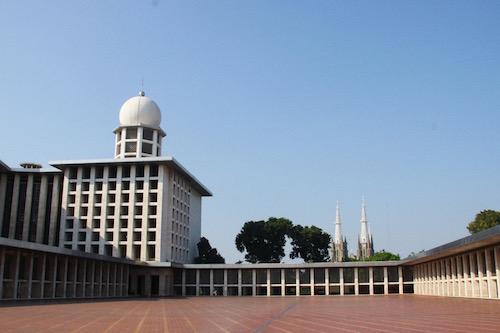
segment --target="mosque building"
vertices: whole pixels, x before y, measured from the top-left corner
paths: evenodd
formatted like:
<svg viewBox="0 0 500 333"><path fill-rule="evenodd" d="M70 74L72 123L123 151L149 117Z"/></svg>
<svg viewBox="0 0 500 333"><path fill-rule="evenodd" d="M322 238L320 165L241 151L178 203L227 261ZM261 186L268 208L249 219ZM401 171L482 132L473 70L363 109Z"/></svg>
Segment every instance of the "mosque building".
<svg viewBox="0 0 500 333"><path fill-rule="evenodd" d="M77 161L61 161L51 162L52 166L60 170L62 177L62 209L60 222L59 245L65 248L104 255L144 261L191 263L197 254L196 246L201 236L201 217L202 197L211 195L210 191L206 188L177 161L173 157L161 156L163 139L166 135L160 126L161 112L156 103L142 92L127 100L122 106L119 113L119 126L115 131L115 150L114 159L101 159Z"/></svg>
<svg viewBox="0 0 500 333"><path fill-rule="evenodd" d="M141 91L123 104L119 112L119 126L114 130L115 140L112 159L68 160L50 162L52 168L46 169L36 163L23 163L20 168L11 167L0 161L0 300L79 299L144 296L280 296L412 294L489 298L500 299L500 226L432 249L412 259L374 262L363 260L373 255L373 238L369 229L364 200L362 206L357 262L347 262L347 242L342 233L340 207L337 203L334 239L330 249L333 262L303 263L215 264L193 264L201 233L202 199L213 194L173 157L161 155L166 134L161 127L161 114L159 106Z"/></svg>

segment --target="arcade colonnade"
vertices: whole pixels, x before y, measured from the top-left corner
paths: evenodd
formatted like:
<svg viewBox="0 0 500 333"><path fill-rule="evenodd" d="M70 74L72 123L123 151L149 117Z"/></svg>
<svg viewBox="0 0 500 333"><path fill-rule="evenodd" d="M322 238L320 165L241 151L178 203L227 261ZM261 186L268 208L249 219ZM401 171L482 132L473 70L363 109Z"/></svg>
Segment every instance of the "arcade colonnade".
<svg viewBox="0 0 500 333"><path fill-rule="evenodd" d="M42 252L4 246L0 246L0 299L5 300L40 299L89 298L123 297L128 295L129 275L131 265L109 260L98 260L91 258L46 252Z"/></svg>
<svg viewBox="0 0 500 333"><path fill-rule="evenodd" d="M444 296L500 299L500 245L487 247L421 263L414 266L414 284L415 294Z"/></svg>
<svg viewBox="0 0 500 333"><path fill-rule="evenodd" d="M312 295L359 295L394 294L413 293L413 274L411 266L404 266L395 262L374 262L370 263L366 263L295 264L286 264L222 265L218 264L210 265L184 265L183 269L174 269L174 294L180 296L289 296Z"/></svg>

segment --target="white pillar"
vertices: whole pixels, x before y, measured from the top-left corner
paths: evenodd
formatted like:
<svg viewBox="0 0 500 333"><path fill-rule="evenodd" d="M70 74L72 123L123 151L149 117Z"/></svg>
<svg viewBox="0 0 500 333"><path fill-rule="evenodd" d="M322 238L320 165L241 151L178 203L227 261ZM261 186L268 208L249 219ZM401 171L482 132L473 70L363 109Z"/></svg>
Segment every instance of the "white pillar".
<svg viewBox="0 0 500 333"><path fill-rule="evenodd" d="M329 296L329 269L327 268L324 269L325 281L325 295Z"/></svg>
<svg viewBox="0 0 500 333"><path fill-rule="evenodd" d="M373 271L373 267L369 267L369 293L370 295L374 295L374 286Z"/></svg>
<svg viewBox="0 0 500 333"><path fill-rule="evenodd" d="M488 294L488 298L493 298L493 281L491 280L492 276L492 274L491 269L492 271L491 262L490 250L489 248L483 251L485 251L486 266L487 286Z"/></svg>
<svg viewBox="0 0 500 333"><path fill-rule="evenodd" d="M90 295L91 297L95 297L96 296L95 293L94 280L95 282L95 262L96 261L92 260L91 274L90 289Z"/></svg>
<svg viewBox="0 0 500 333"><path fill-rule="evenodd" d="M58 260L58 256L56 254L54 257L54 265L52 275L53 279L52 280L52 296L50 297L55 298L56 296L56 289L57 283L56 285L57 277Z"/></svg>
<svg viewBox="0 0 500 333"><path fill-rule="evenodd" d="M107 280L106 287L106 296L110 297L110 278L111 264L107 264L106 266L107 268L106 272L107 276L106 282ZM148 290L149 288L149 293L145 293L148 295L150 295L150 291L151 279L149 275L146 275L146 286L145 290Z"/></svg>
<svg viewBox="0 0 500 333"><path fill-rule="evenodd" d="M446 277L445 275L446 281L446 296L452 296L452 284L450 270L450 264L449 259L445 259L445 269Z"/></svg>
<svg viewBox="0 0 500 333"><path fill-rule="evenodd" d="M61 297L66 297L66 283L68 280L68 257L64 257L64 267L62 284L63 296Z"/></svg>
<svg viewBox="0 0 500 333"><path fill-rule="evenodd" d="M86 259L82 259L83 261L83 269L82 286L82 297L85 297L86 295L86 285L87 261Z"/></svg>
<svg viewBox="0 0 500 333"><path fill-rule="evenodd" d="M474 253L469 253L470 274L471 279L472 291L471 289L472 295L470 296L475 297L477 297L477 291L476 284L477 286L476 280L477 276L476 278L475 270L477 266L475 259Z"/></svg>
<svg viewBox="0 0 500 333"><path fill-rule="evenodd" d="M31 216L31 207L33 199L32 197L33 195L33 187L34 177L33 173L28 175L28 180L26 190L26 197L24 211L24 216L23 225L22 236L21 240L28 241L29 231Z"/></svg>
<svg viewBox="0 0 500 333"><path fill-rule="evenodd" d="M344 294L344 283L343 268L341 267L339 267L339 275L340 291L340 295L343 296Z"/></svg>
<svg viewBox="0 0 500 333"><path fill-rule="evenodd" d="M17 216L18 202L20 183L20 176L21 175L17 174L14 176L14 180L12 194L12 198L10 216L10 221L9 234L8 238L14 239L15 233L16 224Z"/></svg>
<svg viewBox="0 0 500 333"><path fill-rule="evenodd" d="M186 296L186 271L183 267L181 274L181 294L183 297Z"/></svg>
<svg viewBox="0 0 500 333"><path fill-rule="evenodd" d="M214 292L214 282L213 269L210 269L209 273L210 275L209 281L210 285L209 290L210 296L213 296Z"/></svg>
<svg viewBox="0 0 500 333"><path fill-rule="evenodd" d="M360 268L356 267L354 269L354 283L355 295L359 295L359 286L358 269Z"/></svg>
<svg viewBox="0 0 500 333"><path fill-rule="evenodd" d="M78 263L79 259L77 258L76 257L74 264L73 282L73 297L76 297L77 295L77 289L78 271L78 267L79 267ZM109 277L108 280L109 282Z"/></svg>
<svg viewBox="0 0 500 333"><path fill-rule="evenodd" d="M199 296L200 292L200 274L199 269L196 269L196 287L195 285L196 292L196 296Z"/></svg>
<svg viewBox="0 0 500 333"><path fill-rule="evenodd" d="M252 296L256 296L256 270L254 269L252 269Z"/></svg>
<svg viewBox="0 0 500 333"><path fill-rule="evenodd" d="M271 283L270 270L269 267L266 271L266 290L267 288L266 295L269 297L271 294Z"/></svg>
<svg viewBox="0 0 500 333"><path fill-rule="evenodd" d="M295 269L296 277L296 296L300 296L300 276L299 269L297 268Z"/></svg>
<svg viewBox="0 0 500 333"><path fill-rule="evenodd" d="M285 296L286 295L285 274L285 269L280 269L281 285L281 296Z"/></svg>
<svg viewBox="0 0 500 333"><path fill-rule="evenodd" d="M33 253L29 253L28 273L27 286L28 293L27 298L30 299L31 297L32 290L33 274L34 259L34 255Z"/></svg>
<svg viewBox="0 0 500 333"><path fill-rule="evenodd" d="M483 271L483 264L480 251L478 251L474 254L476 254L476 260L478 272L479 292L479 297L482 298L483 296L484 291L483 284L484 281L483 280L484 276Z"/></svg>
<svg viewBox="0 0 500 333"><path fill-rule="evenodd" d="M52 196L50 217L49 232L49 239L48 243L52 246L56 246L56 235L57 217L60 209L59 202L59 197L61 178L60 176L54 176L53 181L53 185ZM64 227L64 214L61 214L60 224ZM60 236L60 239L64 239L64 235L63 232ZM60 247L64 247L62 242L58 244ZM62 200L65 200L64 195ZM67 196L67 189L65 192ZM61 226L60 230L64 228ZM64 183L68 186L67 182Z"/></svg>
<svg viewBox="0 0 500 333"><path fill-rule="evenodd" d="M398 284L399 294L403 294L403 273L402 266L398 266Z"/></svg>
<svg viewBox="0 0 500 333"><path fill-rule="evenodd" d="M500 247L496 246L494 250L494 256L496 271L497 293L497 296L500 300Z"/></svg>
<svg viewBox="0 0 500 333"><path fill-rule="evenodd" d="M388 268L386 267L384 267L384 294L387 295L389 293L388 288Z"/></svg>
<svg viewBox="0 0 500 333"><path fill-rule="evenodd" d="M43 242L44 229L45 225L46 205L47 200L48 200L47 196L48 184L48 175L43 175L41 179L40 188L39 202L38 207L38 213L36 225L36 236L35 241L39 244ZM43 293L43 286L42 288L42 295Z"/></svg>
<svg viewBox="0 0 500 333"><path fill-rule="evenodd" d="M459 297L464 295L463 288L465 284L464 284L463 280L463 276L462 263L461 256L456 256L454 258L456 266L457 282L458 289L457 292L457 296L459 296Z"/></svg>
<svg viewBox="0 0 500 333"><path fill-rule="evenodd" d="M469 292L470 281L469 283L470 266L466 264L466 256L468 255L463 255L461 256L462 264L462 271L464 283L464 296L466 297L470 297L471 295L470 290Z"/></svg>
<svg viewBox="0 0 500 333"><path fill-rule="evenodd" d="M99 264L99 277L98 292L98 296L101 297L103 296L103 291L104 287L103 285L104 267L103 269L104 265L102 261Z"/></svg>
<svg viewBox="0 0 500 333"><path fill-rule="evenodd" d="M20 250L17 250L16 252L15 267L13 283L13 289L14 287L13 294L13 298L16 299L18 298L19 271L20 269Z"/></svg>
<svg viewBox="0 0 500 333"><path fill-rule="evenodd" d="M315 285L314 272L314 268L310 268L310 295L315 295L314 290Z"/></svg>
<svg viewBox="0 0 500 333"><path fill-rule="evenodd" d="M450 259L451 281L451 292L450 296L457 296L457 288L458 284L456 274L456 262L455 257L451 257Z"/></svg>
<svg viewBox="0 0 500 333"><path fill-rule="evenodd" d="M223 292L223 296L227 296L228 294L228 278L227 269L225 269L223 270L224 274L224 281Z"/></svg>
<svg viewBox="0 0 500 333"><path fill-rule="evenodd" d="M240 269L238 269L238 296L242 296L242 270Z"/></svg>
<svg viewBox="0 0 500 333"><path fill-rule="evenodd" d="M446 268L446 264L444 259L441 259L440 262L440 272L441 290L442 296L448 296L447 291L447 276L446 278L447 273Z"/></svg>
<svg viewBox="0 0 500 333"><path fill-rule="evenodd" d="M45 276L47 267L46 268L47 262L47 256L48 255L44 254L42 256L42 267L40 279L40 298L44 298Z"/></svg>

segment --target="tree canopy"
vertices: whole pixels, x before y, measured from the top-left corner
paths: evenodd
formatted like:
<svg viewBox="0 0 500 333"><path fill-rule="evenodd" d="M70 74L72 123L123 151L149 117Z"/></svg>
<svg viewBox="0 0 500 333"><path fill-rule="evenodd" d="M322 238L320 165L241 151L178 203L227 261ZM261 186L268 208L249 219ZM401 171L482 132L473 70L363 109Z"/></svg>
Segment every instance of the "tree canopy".
<svg viewBox="0 0 500 333"><path fill-rule="evenodd" d="M285 218L278 218L272 217L265 221L249 221L244 224L240 232L236 237L235 242L238 251L242 252L246 251L245 258L248 262L255 263L263 262L268 263L279 263L285 255L284 248L286 241L286 237L293 225L291 221Z"/></svg>
<svg viewBox="0 0 500 333"><path fill-rule="evenodd" d="M382 251L375 252L374 255L366 259L366 261L383 261L400 260L400 258L399 254L395 254L390 252L386 252L385 250L380 250Z"/></svg>
<svg viewBox="0 0 500 333"><path fill-rule="evenodd" d="M208 239L204 237L201 237L197 245L198 251L199 256L195 258L195 263L198 264L224 263L225 263L225 259L219 254L216 248L212 248L210 244Z"/></svg>
<svg viewBox="0 0 500 333"><path fill-rule="evenodd" d="M467 228L471 234L473 234L490 228L500 224L500 212L493 210L484 210L477 214L474 220L468 224Z"/></svg>
<svg viewBox="0 0 500 333"><path fill-rule="evenodd" d="M292 240L292 250L290 254L290 258L301 258L306 262L322 262L329 261L330 258L329 253L329 248L331 239L330 235L322 230L322 229L315 226L308 226L304 227L300 225L297 225L290 229L289 235Z"/></svg>

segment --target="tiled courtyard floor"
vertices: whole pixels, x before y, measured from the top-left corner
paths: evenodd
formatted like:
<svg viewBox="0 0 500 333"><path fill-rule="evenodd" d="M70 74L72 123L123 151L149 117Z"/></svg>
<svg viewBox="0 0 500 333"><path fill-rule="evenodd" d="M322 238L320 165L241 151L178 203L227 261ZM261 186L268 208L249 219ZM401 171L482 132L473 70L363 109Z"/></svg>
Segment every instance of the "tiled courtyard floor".
<svg viewBox="0 0 500 333"><path fill-rule="evenodd" d="M208 297L167 299L136 299L130 300L0 307L0 332L90 332L94 333L101 332L500 332L500 301L488 300L430 297L409 295L397 296L301 297L224 297Z"/></svg>

